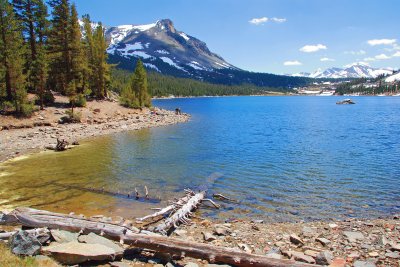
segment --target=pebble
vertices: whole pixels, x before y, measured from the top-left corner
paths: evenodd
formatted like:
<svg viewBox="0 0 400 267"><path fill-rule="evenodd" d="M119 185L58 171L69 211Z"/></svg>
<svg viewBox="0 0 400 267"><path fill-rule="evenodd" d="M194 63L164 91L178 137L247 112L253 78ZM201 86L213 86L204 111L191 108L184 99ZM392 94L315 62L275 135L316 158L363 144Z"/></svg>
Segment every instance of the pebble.
<svg viewBox="0 0 400 267"><path fill-rule="evenodd" d="M318 238L315 240L319 242L324 246L328 246L331 242L331 241L325 238Z"/></svg>
<svg viewBox="0 0 400 267"><path fill-rule="evenodd" d="M353 266L356 267L376 267L376 264L372 262L368 261L355 261Z"/></svg>
<svg viewBox="0 0 400 267"><path fill-rule="evenodd" d="M291 234L289 238L290 238L290 241L294 244L298 245L302 245L304 244L302 240L303 239L301 239L295 234Z"/></svg>

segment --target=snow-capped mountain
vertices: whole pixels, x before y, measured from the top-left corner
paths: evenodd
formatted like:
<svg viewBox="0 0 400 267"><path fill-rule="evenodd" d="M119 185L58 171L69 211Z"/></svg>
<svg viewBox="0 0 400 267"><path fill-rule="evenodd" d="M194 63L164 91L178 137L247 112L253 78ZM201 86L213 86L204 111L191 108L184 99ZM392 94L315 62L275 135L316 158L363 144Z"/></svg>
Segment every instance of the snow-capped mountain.
<svg viewBox="0 0 400 267"><path fill-rule="evenodd" d="M305 72L293 74L291 76L299 77L320 78L375 78L381 75L389 75L393 73L393 70L389 69L381 69L373 68L363 63L356 63L347 66L344 68L331 68L324 70L320 69L312 73L305 73Z"/></svg>
<svg viewBox="0 0 400 267"><path fill-rule="evenodd" d="M286 88L291 88L305 85L309 83L309 79L302 77L292 77L263 73L258 73L246 71L238 68L224 60L222 57L210 51L206 43L190 35L176 29L172 21L168 19L163 19L151 24L141 25L124 25L112 27L107 27L105 33L108 44L107 52L109 55L109 62L115 64L120 68L131 70L134 68L137 60L141 59L147 69L171 76L196 79L213 83L234 85L241 84L251 84L259 86Z"/></svg>
<svg viewBox="0 0 400 267"><path fill-rule="evenodd" d="M196 75L196 71L210 71L222 69L239 69L228 63L220 56L210 51L205 43L183 32L176 30L172 21L168 19L164 19L151 24L143 25L124 25L112 27L106 29L106 37L109 43L107 51L109 54L126 58L126 59L139 58L143 61L146 67L160 72L164 72L168 69L173 68L175 72L181 72Z"/></svg>

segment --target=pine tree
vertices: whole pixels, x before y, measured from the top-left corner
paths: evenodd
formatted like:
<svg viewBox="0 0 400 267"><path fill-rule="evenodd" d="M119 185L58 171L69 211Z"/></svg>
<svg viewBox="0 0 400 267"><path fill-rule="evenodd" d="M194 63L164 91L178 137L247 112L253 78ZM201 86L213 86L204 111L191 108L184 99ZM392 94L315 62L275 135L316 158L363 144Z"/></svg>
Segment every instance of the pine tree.
<svg viewBox="0 0 400 267"><path fill-rule="evenodd" d="M60 92L66 94L70 86L69 84L71 80L71 54L69 42L70 40L70 7L69 0L50 0L49 4L52 9L52 16L51 25L48 38L48 49L50 60L49 81L48 83L51 88Z"/></svg>
<svg viewBox="0 0 400 267"><path fill-rule="evenodd" d="M6 98L14 103L15 109L17 113L21 113L26 100L25 78L22 72L24 63L23 57L24 47L22 35L20 27L20 22L16 17L11 4L6 0L0 0L0 36L1 40L0 45L0 59L2 67L4 71L4 77L6 92Z"/></svg>
<svg viewBox="0 0 400 267"><path fill-rule="evenodd" d="M43 110L43 96L44 96L47 72L47 60L45 48L45 41L48 25L47 16L48 18L47 8L43 0L13 0L13 5L17 15L22 23L23 33L25 37L29 52L26 55L26 66L25 71L27 74L27 79L29 87L35 91L39 98L41 107Z"/></svg>
<svg viewBox="0 0 400 267"><path fill-rule="evenodd" d="M69 25L69 48L71 57L70 68L70 72L68 76L68 82L70 83L68 91L69 91L70 95L73 90L72 96L79 92L81 93L82 91L83 72L84 64L85 58L84 60L83 45L81 40L82 36L78 19L78 15L77 13L76 6L73 4L71 7L71 13Z"/></svg>
<svg viewBox="0 0 400 267"><path fill-rule="evenodd" d="M93 71L95 64L93 58L93 36L92 25L89 14L82 17L83 25L84 36L83 43L83 52L84 58L83 71L82 90L84 94L88 94L92 92L93 80Z"/></svg>
<svg viewBox="0 0 400 267"><path fill-rule="evenodd" d="M106 41L104 33L104 29L101 23L99 23L95 30L93 34L93 44L92 48L93 54L92 54L94 61L92 67L92 72L94 76L93 78L94 84L93 83L94 93L97 98L105 98L107 95L107 88L109 87L110 79L110 67L107 62L107 58L106 47L107 49Z"/></svg>
<svg viewBox="0 0 400 267"><path fill-rule="evenodd" d="M132 78L131 87L136 96L137 99L140 107L145 107L143 106L150 107L151 105L151 98L149 93L148 88L147 74L145 69L141 60L139 59L138 61Z"/></svg>

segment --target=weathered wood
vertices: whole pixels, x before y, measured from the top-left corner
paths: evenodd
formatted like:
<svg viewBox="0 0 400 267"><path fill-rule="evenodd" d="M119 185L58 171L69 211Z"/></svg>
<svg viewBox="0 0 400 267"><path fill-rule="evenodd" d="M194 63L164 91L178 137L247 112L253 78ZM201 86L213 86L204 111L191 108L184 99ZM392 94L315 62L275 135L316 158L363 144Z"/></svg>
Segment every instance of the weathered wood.
<svg viewBox="0 0 400 267"><path fill-rule="evenodd" d="M162 236L139 234L128 228L107 223L95 222L75 216L61 214L25 208L21 208L13 211L11 216L15 216L22 225L30 227L47 227L53 229L59 229L74 232L80 232L82 229L84 233L93 232L116 241L123 239L124 243L140 248L148 249L153 251L191 257L201 259L205 259L211 262L228 264L241 267L247 266L262 267L305 267L318 266L289 260L284 260L272 259L262 255L256 255L228 248L220 247Z"/></svg>
<svg viewBox="0 0 400 267"><path fill-rule="evenodd" d="M189 200L192 195L190 194L189 194L182 198L181 198L174 203L164 208L160 209L156 212L154 213L137 219L138 222L142 222L156 220L163 217L167 215L173 211L177 209L177 207L179 207L185 204Z"/></svg>
<svg viewBox="0 0 400 267"><path fill-rule="evenodd" d="M160 224L155 228L155 232L166 234L171 228L176 228L179 223L189 223L190 221L189 217L190 217L192 211L196 209L201 202L205 197L206 193L206 191L201 191L193 196L178 210L170 217Z"/></svg>

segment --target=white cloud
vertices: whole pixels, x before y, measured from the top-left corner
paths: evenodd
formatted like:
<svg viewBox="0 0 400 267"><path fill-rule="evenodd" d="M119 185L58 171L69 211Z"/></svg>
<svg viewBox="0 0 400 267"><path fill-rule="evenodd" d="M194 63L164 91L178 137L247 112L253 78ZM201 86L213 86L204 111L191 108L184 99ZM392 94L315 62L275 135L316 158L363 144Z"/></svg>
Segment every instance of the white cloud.
<svg viewBox="0 0 400 267"><path fill-rule="evenodd" d="M336 60L331 58L325 57L324 57L320 59L321 62L334 61Z"/></svg>
<svg viewBox="0 0 400 267"><path fill-rule="evenodd" d="M321 44L316 44L318 45L306 45L298 50L302 52L309 53L316 52L320 50L326 50L327 48L326 46Z"/></svg>
<svg viewBox="0 0 400 267"><path fill-rule="evenodd" d="M390 57L385 54L382 54L375 56L375 59L379 60L383 60L390 59Z"/></svg>
<svg viewBox="0 0 400 267"><path fill-rule="evenodd" d="M297 66L302 65L302 63L296 60L292 61L286 61L282 64L285 66Z"/></svg>
<svg viewBox="0 0 400 267"><path fill-rule="evenodd" d="M381 45L394 45L396 43L396 39L371 39L373 40L368 40L367 43L372 46Z"/></svg>
<svg viewBox="0 0 400 267"><path fill-rule="evenodd" d="M263 17L261 18L254 18L249 21L249 23L256 25L258 25L263 24L269 20L267 17Z"/></svg>
<svg viewBox="0 0 400 267"><path fill-rule="evenodd" d="M396 53L391 56L393 57L400 57L400 51L397 51Z"/></svg>
<svg viewBox="0 0 400 267"><path fill-rule="evenodd" d="M362 55L366 54L366 51L362 50L358 50L360 51L347 51L343 52L346 54L357 55Z"/></svg>
<svg viewBox="0 0 400 267"><path fill-rule="evenodd" d="M270 18L266 17L263 17L259 18L254 18L249 21L249 23L256 25L262 25L267 22L270 21L278 23L281 23L286 22L286 18L275 18L277 17Z"/></svg>
<svg viewBox="0 0 400 267"><path fill-rule="evenodd" d="M287 19L285 18L278 18L275 17L271 18L271 22L272 21L279 23L282 23L287 21Z"/></svg>
<svg viewBox="0 0 400 267"><path fill-rule="evenodd" d="M363 61L373 61L377 60L373 57L368 57L363 59L365 60Z"/></svg>
<svg viewBox="0 0 400 267"><path fill-rule="evenodd" d="M382 53L382 54L377 55L374 57L370 57L364 58L364 61L368 61L372 62L370 61L382 60L386 60L391 58L395 56L398 53L395 53L395 54L391 56L387 56L387 55ZM399 54L398 56L400 56L400 51Z"/></svg>

